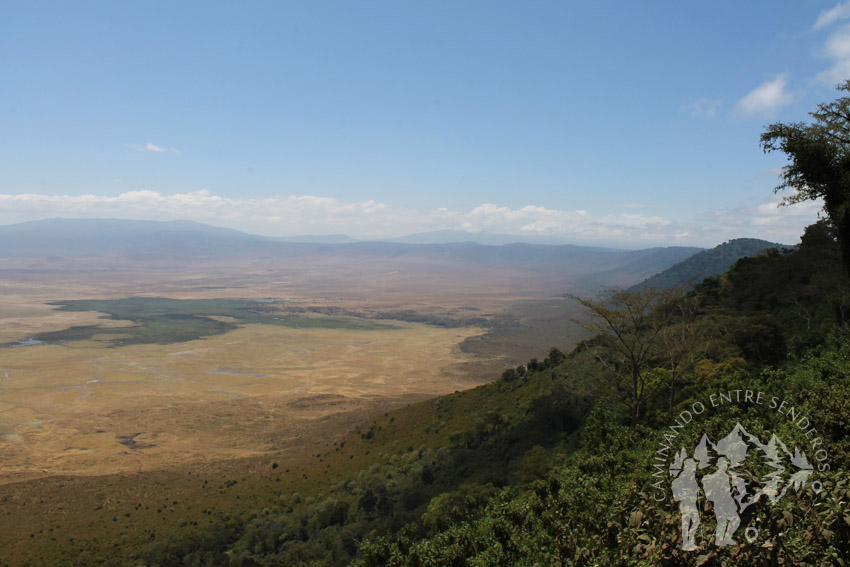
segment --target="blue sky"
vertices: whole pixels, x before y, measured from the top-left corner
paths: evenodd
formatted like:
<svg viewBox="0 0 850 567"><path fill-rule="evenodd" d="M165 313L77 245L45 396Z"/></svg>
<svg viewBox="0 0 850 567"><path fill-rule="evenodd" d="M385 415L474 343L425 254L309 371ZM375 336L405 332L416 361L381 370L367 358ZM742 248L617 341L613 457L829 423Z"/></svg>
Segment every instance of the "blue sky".
<svg viewBox="0 0 850 567"><path fill-rule="evenodd" d="M804 120L817 103L837 97L834 85L850 77L850 3L772 0L741 2L239 2L9 2L0 7L0 224L52 217L182 218L272 235L345 233L358 238L388 237L435 230L485 231L584 243L715 245L730 238L752 236L792 243L817 215L817 203L778 208L772 191L783 156L763 154L757 140L766 123Z"/></svg>

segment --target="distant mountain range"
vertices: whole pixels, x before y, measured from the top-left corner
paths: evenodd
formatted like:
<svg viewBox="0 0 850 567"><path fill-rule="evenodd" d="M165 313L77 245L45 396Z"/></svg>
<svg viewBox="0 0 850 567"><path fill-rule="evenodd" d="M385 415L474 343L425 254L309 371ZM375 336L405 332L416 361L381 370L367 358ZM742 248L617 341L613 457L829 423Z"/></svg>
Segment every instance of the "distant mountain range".
<svg viewBox="0 0 850 567"><path fill-rule="evenodd" d="M633 291L646 287L665 288L698 283L707 277L723 273L742 258L754 256L768 249L775 248L788 248L788 246L763 240L748 238L741 238L728 241L711 249L699 252L632 287Z"/></svg>
<svg viewBox="0 0 850 567"><path fill-rule="evenodd" d="M586 276L593 285L631 285L667 268L703 250L695 247L659 247L640 250L626 250L588 246L517 243L497 245L468 242L454 242L424 244L399 242L356 242L343 235L281 238L254 235L230 229L214 227L191 221L149 221L110 219L49 219L10 225L0 226L0 258L23 260L34 259L61 259L65 262L86 258L107 258L124 262L172 262L215 261L228 258L254 258L287 259L310 256L334 257L342 261L378 259L406 262L430 262L437 265L461 264L560 276L573 281ZM459 235L446 233L446 240Z"/></svg>
<svg viewBox="0 0 850 567"><path fill-rule="evenodd" d="M528 244L559 245L570 244L566 239L548 236L526 235L521 236L486 232L471 232L455 230L442 230L414 234L380 240L384 242L415 244L442 244L471 242L488 245L499 245L523 243Z"/></svg>

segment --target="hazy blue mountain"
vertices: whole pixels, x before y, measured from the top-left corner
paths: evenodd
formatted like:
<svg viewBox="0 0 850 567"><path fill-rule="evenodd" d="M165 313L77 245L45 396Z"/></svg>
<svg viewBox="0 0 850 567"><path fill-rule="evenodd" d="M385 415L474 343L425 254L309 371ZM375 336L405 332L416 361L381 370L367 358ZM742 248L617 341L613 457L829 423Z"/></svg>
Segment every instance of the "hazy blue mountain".
<svg viewBox="0 0 850 567"><path fill-rule="evenodd" d="M342 261L377 259L410 262L428 261L436 265L462 264L543 274L572 280L586 275L589 286L600 282L615 285L631 285L653 273L663 270L697 252L699 248L675 247L628 250L587 246L520 243L489 245L467 242L428 244L354 241L343 235L279 238L254 235L230 229L214 227L190 221L149 221L106 219L48 219L0 227L0 258L107 258L139 262L166 260L184 262L198 260L211 261L227 258L269 258L288 259L307 256L337 257Z"/></svg>
<svg viewBox="0 0 850 567"><path fill-rule="evenodd" d="M585 287L592 288L601 286L618 287L626 287L645 279L704 251L702 248L690 247L665 247L631 251L625 263L584 276L577 282Z"/></svg>
<svg viewBox="0 0 850 567"><path fill-rule="evenodd" d="M45 219L0 227L0 257L32 257L43 256L76 257L120 255L130 257L138 255L160 255L168 257L217 254L239 252L260 243L274 244L274 239L249 234L235 230L211 226L191 221L148 221L117 219Z"/></svg>
<svg viewBox="0 0 850 567"><path fill-rule="evenodd" d="M711 249L702 251L670 267L635 285L632 289L641 289L648 286L659 288L665 288L688 284L695 284L710 276L725 272L741 258L754 256L770 248L782 248L787 246L759 239L745 238L740 238L728 241Z"/></svg>
<svg viewBox="0 0 850 567"><path fill-rule="evenodd" d="M567 238L528 235L523 236L483 232L472 232L453 230L441 230L408 235L380 240L384 242L415 244L438 244L461 243L473 243L489 245L500 245L521 243L530 244L559 245L568 244Z"/></svg>
<svg viewBox="0 0 850 567"><path fill-rule="evenodd" d="M319 243L347 243L356 242L358 241L343 234L333 234L331 235L304 235L298 236L276 237L275 240L286 242Z"/></svg>

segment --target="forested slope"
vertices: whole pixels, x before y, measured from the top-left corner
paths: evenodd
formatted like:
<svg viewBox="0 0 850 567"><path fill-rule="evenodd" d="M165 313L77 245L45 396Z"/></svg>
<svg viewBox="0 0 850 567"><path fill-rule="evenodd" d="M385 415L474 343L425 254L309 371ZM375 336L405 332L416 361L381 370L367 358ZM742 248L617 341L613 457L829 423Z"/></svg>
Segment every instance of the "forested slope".
<svg viewBox="0 0 850 567"><path fill-rule="evenodd" d="M654 275L631 288L637 290L647 287L665 288L699 283L706 278L723 273L739 260L746 257L750 257L771 249L783 249L782 245L763 240L750 238L739 238L730 240L708 250L701 251L686 259Z"/></svg>
<svg viewBox="0 0 850 567"><path fill-rule="evenodd" d="M850 496L847 472L850 462L850 334L846 324L848 287L838 266L838 247L828 225L821 223L808 229L799 250L739 261L728 273L705 282L683 301L698 301L698 309L688 325L703 327L712 344L681 373L678 385L660 380L655 394L644 399L643 419L633 425L621 410L623 400L630 404L628 388L599 398L582 432L579 449L558 459L553 468L529 485L501 490L476 517L454 522L448 528L422 538L413 525L391 537L378 537L361 547L357 566L400 565L762 565L845 565L850 557L850 518L845 506ZM679 505L669 497L660 501L653 463L677 419L711 394L747 391L768 393L778 404L768 412L754 404L718 404L701 427L693 428L683 442L695 446L703 434L716 440L736 422L748 431L771 432L804 448L812 441L800 429L798 415L817 423L824 460L816 462L818 495L812 489L791 490L775 502L765 497L755 503L742 518L755 537L752 543L739 534L740 545L716 547L712 522L697 534L697 551L682 551ZM659 377L670 376L670 361L661 356L651 364ZM606 341L596 338L577 349L599 349L598 362L605 356ZM757 484L760 470L757 462L747 480ZM795 410L779 409L783 400Z"/></svg>
<svg viewBox="0 0 850 567"><path fill-rule="evenodd" d="M317 455L338 482L324 494L282 493L265 509L244 520L234 519L219 530L152 545L138 554L149 565L341 565L375 566L400 565L694 565L749 564L843 565L850 557L850 518L843 505L850 496L845 472L850 469L850 336L844 322L850 289L835 266L839 251L828 224L822 223L809 228L798 249L739 261L729 272L701 283L694 292L675 297L676 317L648 308L645 326L635 332L645 340L650 330L658 337L690 337L702 346L686 354L675 354L669 342L656 342L642 374L647 394L637 399L624 377L624 360L609 336L598 335L566 356L554 348L545 360L509 370L492 384L404 408L364 424L326 455ZM758 545L714 546L710 529L703 526L698 552L682 552L678 508L674 501L655 502L653 457L675 417L710 393L736 390L769 392L772 397L793 401L795 409L817 422L831 469L816 474L825 489L815 498L811 490L791 491L774 505L764 499L749 509L746 521L759 529ZM690 431L682 440L695 444L704 432L715 440L736 421L749 431L773 432L804 447L806 439L784 413L727 403L716 408L703 425ZM625 294L644 298L661 292L649 289ZM636 424L629 408L641 404ZM663 321L663 329L654 329L652 321Z"/></svg>

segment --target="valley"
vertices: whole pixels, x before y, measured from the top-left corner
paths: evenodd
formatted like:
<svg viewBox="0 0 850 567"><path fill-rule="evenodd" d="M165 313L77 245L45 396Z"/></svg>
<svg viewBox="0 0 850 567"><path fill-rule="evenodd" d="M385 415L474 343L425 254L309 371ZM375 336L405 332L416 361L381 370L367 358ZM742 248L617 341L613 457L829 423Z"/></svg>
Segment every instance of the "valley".
<svg viewBox="0 0 850 567"><path fill-rule="evenodd" d="M669 264L690 250L619 252L536 247L537 260L497 247L404 245L403 249L374 245L286 248L269 251L193 255L166 245L138 254L91 250L85 256L24 254L18 246L0 260L0 564L52 564L57 558L90 550L102 557L104 538L136 549L156 532L179 534L231 516L238 517L291 490L317 494L338 479L381 460L367 451L345 457L327 452L367 420L410 405L495 381L504 370L544 356L554 346L567 351L586 333L572 321L581 309L562 294L583 289L581 282L615 255L630 270L615 277L634 280L634 258L650 256L644 273Z"/></svg>

